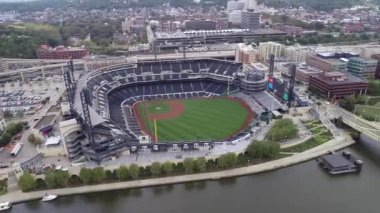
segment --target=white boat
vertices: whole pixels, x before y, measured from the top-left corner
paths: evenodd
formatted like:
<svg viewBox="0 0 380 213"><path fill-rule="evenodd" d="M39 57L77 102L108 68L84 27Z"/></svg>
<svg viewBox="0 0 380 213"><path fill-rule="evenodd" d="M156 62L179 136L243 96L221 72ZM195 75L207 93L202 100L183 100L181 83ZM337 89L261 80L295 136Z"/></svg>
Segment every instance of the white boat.
<svg viewBox="0 0 380 213"><path fill-rule="evenodd" d="M10 209L12 206L13 205L9 202L2 202L4 203L0 203L0 211L2 211Z"/></svg>
<svg viewBox="0 0 380 213"><path fill-rule="evenodd" d="M42 198L43 203L44 202L51 201L57 198L59 196L55 195L51 195L46 193Z"/></svg>

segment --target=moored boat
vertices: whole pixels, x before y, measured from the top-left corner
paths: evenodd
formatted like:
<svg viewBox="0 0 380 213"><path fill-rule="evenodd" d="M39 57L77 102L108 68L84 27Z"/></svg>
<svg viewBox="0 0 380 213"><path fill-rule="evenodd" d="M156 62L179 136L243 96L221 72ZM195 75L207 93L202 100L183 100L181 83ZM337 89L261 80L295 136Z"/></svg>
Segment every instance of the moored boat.
<svg viewBox="0 0 380 213"><path fill-rule="evenodd" d="M10 209L12 206L13 205L9 202L2 202L4 203L0 203L0 211L2 211Z"/></svg>
<svg viewBox="0 0 380 213"><path fill-rule="evenodd" d="M47 193L42 197L42 201L44 202L51 201L57 198L59 196L55 195L52 195Z"/></svg>

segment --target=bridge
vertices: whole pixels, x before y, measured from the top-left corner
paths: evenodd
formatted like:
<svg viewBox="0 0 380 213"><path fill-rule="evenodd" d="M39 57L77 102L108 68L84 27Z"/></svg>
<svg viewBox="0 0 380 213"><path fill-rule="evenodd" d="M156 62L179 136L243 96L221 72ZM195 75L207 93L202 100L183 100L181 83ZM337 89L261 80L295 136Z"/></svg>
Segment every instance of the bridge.
<svg viewBox="0 0 380 213"><path fill-rule="evenodd" d="M328 110L330 114L331 115L335 118L339 118L340 117L342 118L342 122L354 129L362 133L375 140L380 142L380 125L377 124L364 119L363 118L352 113L342 108L338 107L330 107Z"/></svg>

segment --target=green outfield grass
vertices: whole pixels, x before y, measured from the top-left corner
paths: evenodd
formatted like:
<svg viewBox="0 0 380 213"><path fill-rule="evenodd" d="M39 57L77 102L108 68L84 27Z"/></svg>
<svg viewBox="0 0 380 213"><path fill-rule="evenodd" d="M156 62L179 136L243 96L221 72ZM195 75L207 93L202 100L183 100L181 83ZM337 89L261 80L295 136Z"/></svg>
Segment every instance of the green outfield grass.
<svg viewBox="0 0 380 213"><path fill-rule="evenodd" d="M187 99L179 100L184 104L185 110L181 115L177 117L169 119L157 120L157 129L159 141L186 141L209 140L222 140L239 131L245 124L245 120L250 113L241 103L225 98L218 98L214 99ZM151 135L154 135L154 122L147 119L147 114L156 114L161 112L164 113L170 111L170 106L166 100L158 102L143 102L138 105L140 116L142 119L146 128L150 131Z"/></svg>

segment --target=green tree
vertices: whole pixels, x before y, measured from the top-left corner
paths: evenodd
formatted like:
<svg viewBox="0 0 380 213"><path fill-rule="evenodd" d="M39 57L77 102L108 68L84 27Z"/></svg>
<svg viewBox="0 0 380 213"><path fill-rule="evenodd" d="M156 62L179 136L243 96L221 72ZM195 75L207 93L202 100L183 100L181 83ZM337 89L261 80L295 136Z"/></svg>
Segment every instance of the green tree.
<svg viewBox="0 0 380 213"><path fill-rule="evenodd" d="M93 173L92 181L96 183L101 183L105 178L105 172L103 167L98 167L94 168L92 173Z"/></svg>
<svg viewBox="0 0 380 213"><path fill-rule="evenodd" d="M133 165L132 163L129 167L129 174L132 179L137 179L139 176L139 169L138 165L133 163Z"/></svg>
<svg viewBox="0 0 380 213"><path fill-rule="evenodd" d="M185 158L183 162L183 165L186 173L193 173L194 171L194 159L190 158Z"/></svg>
<svg viewBox="0 0 380 213"><path fill-rule="evenodd" d="M23 192L26 192L31 190L34 189L35 185L35 179L30 173L26 173L26 172L21 175L19 179L18 184Z"/></svg>
<svg viewBox="0 0 380 213"><path fill-rule="evenodd" d="M57 187L67 187L69 182L70 174L69 175L68 171L61 171L59 170L55 172L56 176L56 183Z"/></svg>
<svg viewBox="0 0 380 213"><path fill-rule="evenodd" d="M32 132L31 134L29 134L27 139L30 143L34 144L35 140L35 136Z"/></svg>
<svg viewBox="0 0 380 213"><path fill-rule="evenodd" d="M279 143L275 142L267 141L253 141L247 148L247 152L250 157L253 158L272 158L278 156L278 155L280 152L280 147Z"/></svg>
<svg viewBox="0 0 380 213"><path fill-rule="evenodd" d="M88 184L92 182L93 174L93 170L88 168L81 168L79 175L80 178L84 184Z"/></svg>
<svg viewBox="0 0 380 213"><path fill-rule="evenodd" d="M105 180L109 181L116 180L117 178L116 172L115 174L112 170L105 170Z"/></svg>
<svg viewBox="0 0 380 213"><path fill-rule="evenodd" d="M171 175L173 171L173 163L168 161L167 161L163 163L161 167L162 167L161 169L163 174L167 175Z"/></svg>
<svg viewBox="0 0 380 213"><path fill-rule="evenodd" d="M9 111L7 110L3 112L3 115L5 119L8 119L13 117L13 114Z"/></svg>
<svg viewBox="0 0 380 213"><path fill-rule="evenodd" d="M46 185L50 188L58 188L67 187L68 185L70 176L68 172L66 171L62 171L58 170L56 171L51 171L45 174L45 179Z"/></svg>
<svg viewBox="0 0 380 213"><path fill-rule="evenodd" d="M197 172L205 172L206 170L206 158L204 157L201 157L197 158L194 162L194 170Z"/></svg>
<svg viewBox="0 0 380 213"><path fill-rule="evenodd" d="M161 175L161 164L158 162L153 162L150 167L150 171L153 176L157 176Z"/></svg>
<svg viewBox="0 0 380 213"><path fill-rule="evenodd" d="M234 153L227 153L222 155L217 159L218 167L224 169L232 168L232 167L236 166L237 162L237 155Z"/></svg>
<svg viewBox="0 0 380 213"><path fill-rule="evenodd" d="M120 166L117 170L117 178L120 180L127 180L129 177L129 171L128 167L124 166Z"/></svg>
<svg viewBox="0 0 380 213"><path fill-rule="evenodd" d="M279 141L291 139L297 136L298 134L298 129L291 119L285 118L287 119L282 119L276 120L273 126L272 127L268 132L266 136L266 139L277 142Z"/></svg>

